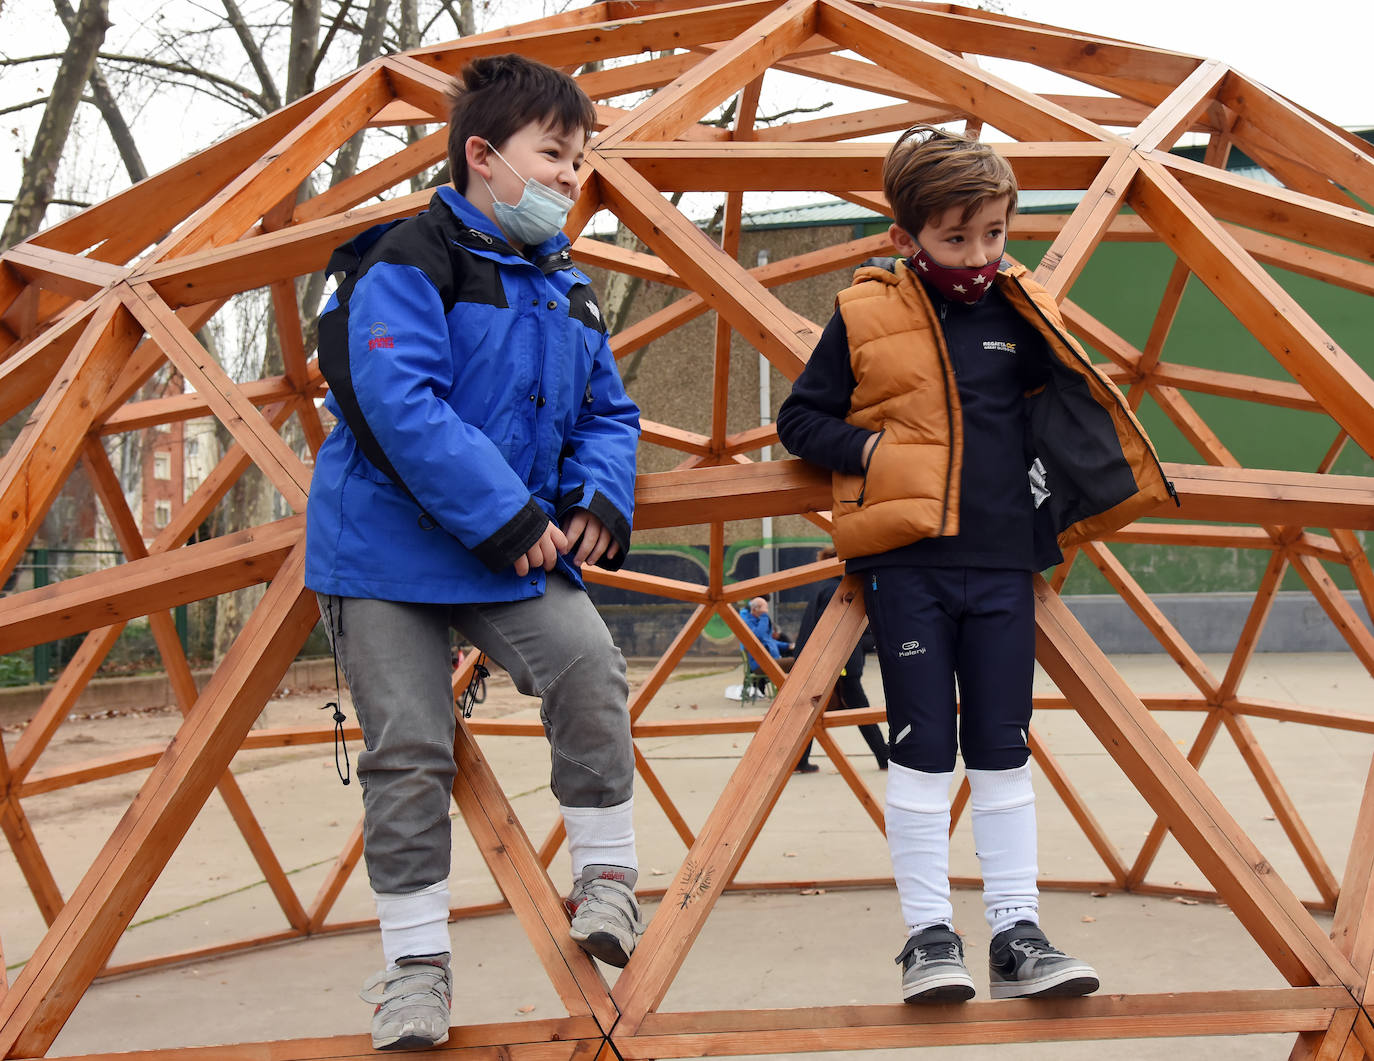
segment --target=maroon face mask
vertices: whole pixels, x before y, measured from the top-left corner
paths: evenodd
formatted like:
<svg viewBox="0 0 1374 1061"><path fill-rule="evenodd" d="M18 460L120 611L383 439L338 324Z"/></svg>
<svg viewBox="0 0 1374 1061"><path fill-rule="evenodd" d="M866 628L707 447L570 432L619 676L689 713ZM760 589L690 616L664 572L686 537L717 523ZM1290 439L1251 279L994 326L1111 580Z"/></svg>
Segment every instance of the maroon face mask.
<svg viewBox="0 0 1374 1061"><path fill-rule="evenodd" d="M936 262L918 244L917 251L908 260L909 266L922 278L932 284L938 292L950 301L972 305L978 302L991 288L1000 263L1000 257L979 268L947 267Z"/></svg>

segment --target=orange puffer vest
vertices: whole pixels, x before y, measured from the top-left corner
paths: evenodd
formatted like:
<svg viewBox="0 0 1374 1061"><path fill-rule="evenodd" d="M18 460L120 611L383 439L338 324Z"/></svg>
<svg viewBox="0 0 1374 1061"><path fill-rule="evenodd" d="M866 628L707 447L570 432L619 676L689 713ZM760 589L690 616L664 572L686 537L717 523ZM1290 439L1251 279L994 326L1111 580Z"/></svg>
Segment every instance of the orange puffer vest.
<svg viewBox="0 0 1374 1061"><path fill-rule="evenodd" d="M955 377L934 309L919 280L898 260L893 271L867 266L837 300L846 328L855 383L847 422L881 433L864 475L833 474L834 541L840 558L881 553L929 537L959 533L959 494L962 466L962 416ZM1118 389L1091 361L1065 328L1051 296L1018 264L998 273L997 287L1020 314L1045 338L1050 354L1050 382L1028 395L1033 448L1046 467L1052 513L1061 549L1104 535L1156 507L1172 494L1150 441Z"/></svg>

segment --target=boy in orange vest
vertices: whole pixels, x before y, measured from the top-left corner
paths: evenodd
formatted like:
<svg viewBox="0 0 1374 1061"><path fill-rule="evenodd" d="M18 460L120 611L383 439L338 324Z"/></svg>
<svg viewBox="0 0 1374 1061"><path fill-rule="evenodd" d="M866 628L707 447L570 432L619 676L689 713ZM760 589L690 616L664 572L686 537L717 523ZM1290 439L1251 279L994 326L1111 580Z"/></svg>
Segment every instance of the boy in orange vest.
<svg viewBox="0 0 1374 1061"><path fill-rule="evenodd" d="M1172 493L1152 446L1120 394L1070 336L1050 295L1002 256L1018 190L1010 166L987 145L926 125L902 134L884 162L883 183L895 220L888 232L900 257L891 268L865 267L838 297L836 310L777 419L780 440L795 455L833 470L834 541L850 572L862 572L868 618L875 634L891 737L885 825L907 936L898 958L905 1002L964 1001L976 993L953 922L948 875L951 783L958 749L970 783L972 823L990 929L990 991L993 998L1084 995L1100 986L1092 966L1054 948L1039 928L1036 825L1027 736L1031 716L1035 642L1033 573L1062 561L1060 549L1122 526Z"/></svg>

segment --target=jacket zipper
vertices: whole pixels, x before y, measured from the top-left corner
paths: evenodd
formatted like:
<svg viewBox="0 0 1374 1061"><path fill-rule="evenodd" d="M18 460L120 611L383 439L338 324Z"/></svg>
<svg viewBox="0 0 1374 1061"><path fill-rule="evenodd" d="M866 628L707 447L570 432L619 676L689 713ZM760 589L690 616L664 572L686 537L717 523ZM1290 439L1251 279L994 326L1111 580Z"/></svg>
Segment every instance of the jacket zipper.
<svg viewBox="0 0 1374 1061"><path fill-rule="evenodd" d="M1093 367L1084 357L1080 357L1066 337L1045 315L1020 282L1019 277L1008 275L1007 279L1016 286L1022 298L1060 341L1063 348L1092 371ZM1169 495L1174 501L1177 508L1182 506L1174 486L1165 473L1154 447L1142 433L1136 429L1130 417L1127 417L1127 422L1145 445L1146 450L1151 456ZM1119 389L1113 388L1115 402L1124 412L1130 412Z"/></svg>
<svg viewBox="0 0 1374 1061"><path fill-rule="evenodd" d="M948 522L954 462L954 428L955 411L951 396L951 386L957 388L957 381L950 352L944 336L943 324L948 306L944 304L937 310L918 277L913 274L912 280L919 296L929 310L936 310L942 327L932 329L946 377L943 390L950 435L941 512L941 521L935 536L943 536Z"/></svg>

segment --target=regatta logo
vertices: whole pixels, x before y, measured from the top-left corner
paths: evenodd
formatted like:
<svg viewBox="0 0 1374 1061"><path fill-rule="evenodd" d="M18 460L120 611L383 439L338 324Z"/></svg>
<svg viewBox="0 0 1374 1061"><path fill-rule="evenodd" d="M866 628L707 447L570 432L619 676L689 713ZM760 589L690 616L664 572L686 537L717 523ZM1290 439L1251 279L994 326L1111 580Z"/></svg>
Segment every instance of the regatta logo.
<svg viewBox="0 0 1374 1061"><path fill-rule="evenodd" d="M369 331L372 337L369 342L369 349L374 350L381 348L394 348L394 339L387 334L388 330L387 325L383 322L375 322L370 326Z"/></svg>
<svg viewBox="0 0 1374 1061"><path fill-rule="evenodd" d="M984 350L989 351L998 351L1011 354L1015 354L1016 350L1016 345L1012 342L993 340L985 340L982 345Z"/></svg>
<svg viewBox="0 0 1374 1061"><path fill-rule="evenodd" d="M912 640L902 644L897 656L902 657L907 657L926 653L927 649L917 640Z"/></svg>

